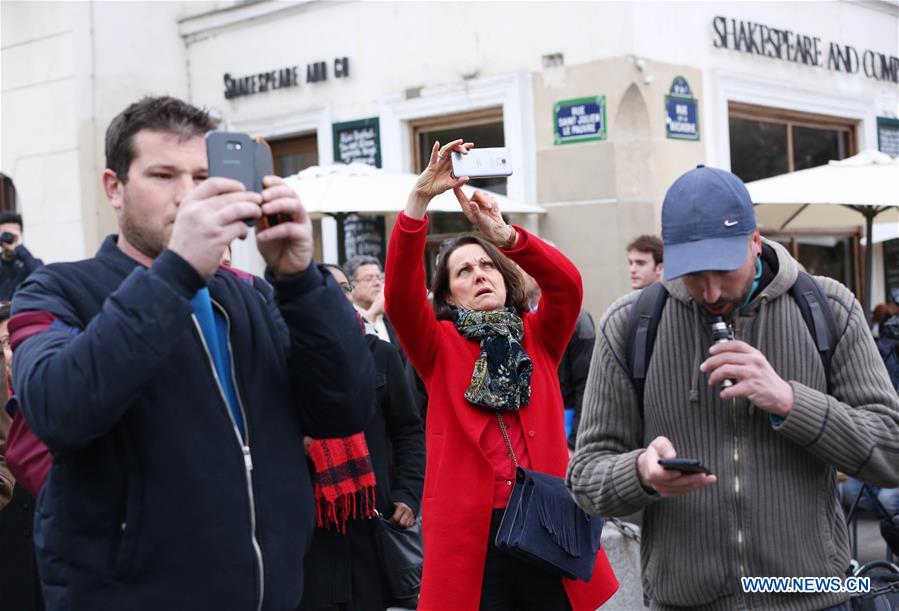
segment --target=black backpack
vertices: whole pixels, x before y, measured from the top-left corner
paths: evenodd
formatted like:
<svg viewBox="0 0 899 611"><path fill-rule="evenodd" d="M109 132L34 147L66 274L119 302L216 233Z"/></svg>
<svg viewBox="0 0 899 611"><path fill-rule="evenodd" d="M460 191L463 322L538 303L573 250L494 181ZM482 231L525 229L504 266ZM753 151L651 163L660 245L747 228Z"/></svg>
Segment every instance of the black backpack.
<svg viewBox="0 0 899 611"><path fill-rule="evenodd" d="M651 358L658 327L669 294L663 283L655 283L643 289L630 311L626 332L626 350L627 364L637 396L641 417L643 416L643 400L646 375ZM827 393L831 394L831 361L839 336L834 315L821 288L811 275L801 270L789 293L796 302L815 343L823 365L827 383Z"/></svg>

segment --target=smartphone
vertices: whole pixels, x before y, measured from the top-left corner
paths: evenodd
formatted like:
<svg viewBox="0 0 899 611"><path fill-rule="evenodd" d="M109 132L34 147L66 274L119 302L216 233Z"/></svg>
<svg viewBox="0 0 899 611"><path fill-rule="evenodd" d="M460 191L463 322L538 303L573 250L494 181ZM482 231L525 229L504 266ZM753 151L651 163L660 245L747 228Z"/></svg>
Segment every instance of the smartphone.
<svg viewBox="0 0 899 611"><path fill-rule="evenodd" d="M248 191L256 191L256 148L255 143L249 135L245 133L211 131L206 134L206 142L209 176L218 176L230 178L240 181Z"/></svg>
<svg viewBox="0 0 899 611"><path fill-rule="evenodd" d="M473 148L466 155L453 150L451 154L452 171L454 176L459 177L483 178L492 177L507 177L512 175L512 169L511 160L508 149L503 147L495 148Z"/></svg>
<svg viewBox="0 0 899 611"><path fill-rule="evenodd" d="M707 475L711 475L711 471L704 466L701 461L697 459L674 458L672 459L660 459L657 463L667 470L675 470L686 474L703 473Z"/></svg>
<svg viewBox="0 0 899 611"><path fill-rule="evenodd" d="M261 138L251 138L247 133L213 131L206 134L206 142L209 176L222 176L240 181L248 191L261 193L264 188L263 183L264 176L273 174L273 163L271 150L267 142ZM283 221L281 215L266 215L260 223L260 230ZM254 226L256 221L252 219L245 221L248 226Z"/></svg>

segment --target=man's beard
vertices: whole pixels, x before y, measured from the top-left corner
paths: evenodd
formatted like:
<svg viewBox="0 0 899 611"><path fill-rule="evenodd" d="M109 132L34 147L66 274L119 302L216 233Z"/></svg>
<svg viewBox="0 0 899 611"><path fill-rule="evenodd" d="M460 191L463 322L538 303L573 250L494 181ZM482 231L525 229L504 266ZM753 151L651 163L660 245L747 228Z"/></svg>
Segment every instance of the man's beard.
<svg viewBox="0 0 899 611"><path fill-rule="evenodd" d="M152 259L159 256L166 246L166 240L164 235L161 231L157 232L147 223L136 217L132 212L133 208L129 203L129 195L125 192L120 220L120 230L130 244L141 253Z"/></svg>
<svg viewBox="0 0 899 611"><path fill-rule="evenodd" d="M703 302L700 304L704 312L709 316L719 316L727 320L731 320L737 316L740 308L746 300L752 290L754 283L754 277L750 277L740 296L736 298L726 298L723 296L713 304L707 304ZM718 309L726 305L731 305L726 311L722 313L713 312L709 308Z"/></svg>

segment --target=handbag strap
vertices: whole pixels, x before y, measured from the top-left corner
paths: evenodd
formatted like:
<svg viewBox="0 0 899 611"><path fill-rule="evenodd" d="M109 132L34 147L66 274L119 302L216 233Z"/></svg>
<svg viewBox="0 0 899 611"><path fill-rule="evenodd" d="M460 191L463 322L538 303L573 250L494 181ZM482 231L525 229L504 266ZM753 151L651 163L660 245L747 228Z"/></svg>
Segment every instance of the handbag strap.
<svg viewBox="0 0 899 611"><path fill-rule="evenodd" d="M519 464L515 456L507 429L501 415L498 411L496 414L504 439L509 450L509 457L512 458L514 466L518 469Z"/></svg>

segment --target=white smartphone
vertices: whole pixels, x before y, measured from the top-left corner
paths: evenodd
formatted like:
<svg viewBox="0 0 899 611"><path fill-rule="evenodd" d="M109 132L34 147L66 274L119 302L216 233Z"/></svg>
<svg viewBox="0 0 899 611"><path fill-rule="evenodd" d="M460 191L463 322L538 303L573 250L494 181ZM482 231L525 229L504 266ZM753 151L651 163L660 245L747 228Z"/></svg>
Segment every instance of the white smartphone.
<svg viewBox="0 0 899 611"><path fill-rule="evenodd" d="M512 175L512 168L510 155L508 149L503 147L495 148L473 148L466 155L453 150L451 158L453 175L457 177L485 178L490 177L507 177Z"/></svg>

